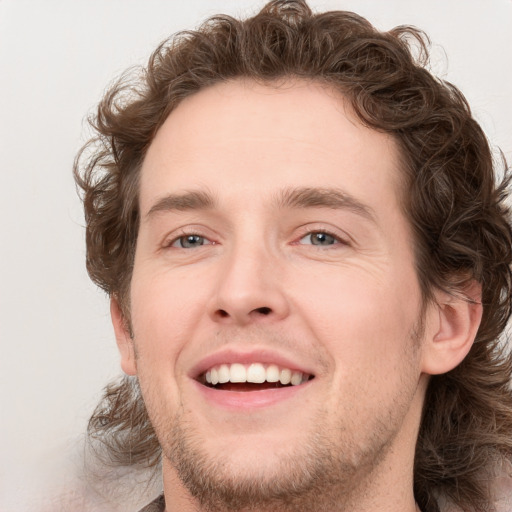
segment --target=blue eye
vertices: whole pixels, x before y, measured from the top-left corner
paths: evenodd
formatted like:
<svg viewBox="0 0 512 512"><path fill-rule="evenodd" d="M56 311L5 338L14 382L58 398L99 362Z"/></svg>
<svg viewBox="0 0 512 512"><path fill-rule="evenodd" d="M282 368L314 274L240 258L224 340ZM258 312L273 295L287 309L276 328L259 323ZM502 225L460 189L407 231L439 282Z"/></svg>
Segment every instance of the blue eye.
<svg viewBox="0 0 512 512"><path fill-rule="evenodd" d="M204 245L208 241L203 237L199 235L191 234L189 235L181 236L172 243L172 247L175 247L188 249L198 247Z"/></svg>
<svg viewBox="0 0 512 512"><path fill-rule="evenodd" d="M314 245L321 246L327 246L334 245L340 241L334 236L324 232L310 232L300 240L301 243Z"/></svg>

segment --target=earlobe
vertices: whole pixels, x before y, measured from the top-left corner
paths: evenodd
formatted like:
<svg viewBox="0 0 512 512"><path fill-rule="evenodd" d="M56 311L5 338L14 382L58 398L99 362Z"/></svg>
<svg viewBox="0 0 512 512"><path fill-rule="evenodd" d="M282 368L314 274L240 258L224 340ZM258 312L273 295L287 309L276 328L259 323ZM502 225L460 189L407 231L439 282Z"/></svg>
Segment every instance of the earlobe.
<svg viewBox="0 0 512 512"><path fill-rule="evenodd" d="M132 336L127 322L116 297L112 296L110 302L110 307L111 319L115 334L116 341L121 358L121 366L123 371L128 375L136 375L136 368L135 353Z"/></svg>
<svg viewBox="0 0 512 512"><path fill-rule="evenodd" d="M473 280L463 291L459 297L443 292L439 292L435 309L432 313L438 317L434 332L427 334L425 341L423 359L423 373L433 375L446 373L459 365L471 349L482 319L481 285Z"/></svg>

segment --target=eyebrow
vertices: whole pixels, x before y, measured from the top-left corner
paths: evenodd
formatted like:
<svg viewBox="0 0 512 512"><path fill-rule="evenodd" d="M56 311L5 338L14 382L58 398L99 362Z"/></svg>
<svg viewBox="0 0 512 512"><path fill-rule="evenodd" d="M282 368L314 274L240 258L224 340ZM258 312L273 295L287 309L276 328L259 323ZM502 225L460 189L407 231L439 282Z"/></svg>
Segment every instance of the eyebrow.
<svg viewBox="0 0 512 512"><path fill-rule="evenodd" d="M300 187L302 188L289 188L282 191L277 197L277 203L280 208L315 208L346 209L364 217L369 220L376 222L376 218L374 210L344 191L336 188Z"/></svg>
<svg viewBox="0 0 512 512"><path fill-rule="evenodd" d="M362 203L351 195L342 190L335 188L298 187L294 188L287 188L279 192L274 198L274 202L279 209L297 209L318 208L343 209L351 211L369 220L376 222L375 214L372 208ZM181 194L169 194L156 201L145 216L147 220L160 212L200 210L214 209L218 203L210 193L202 191L191 191Z"/></svg>
<svg viewBox="0 0 512 512"><path fill-rule="evenodd" d="M145 217L149 218L160 212L198 210L206 210L215 208L216 202L212 195L206 192L198 191L192 191L181 194L170 194L161 198L150 208Z"/></svg>

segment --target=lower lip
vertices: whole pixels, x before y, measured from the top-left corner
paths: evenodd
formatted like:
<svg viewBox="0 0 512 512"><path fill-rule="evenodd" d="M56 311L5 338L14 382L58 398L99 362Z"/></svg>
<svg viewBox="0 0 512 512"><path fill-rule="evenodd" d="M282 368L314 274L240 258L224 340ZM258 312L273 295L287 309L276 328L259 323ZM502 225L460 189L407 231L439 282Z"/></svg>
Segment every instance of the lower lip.
<svg viewBox="0 0 512 512"><path fill-rule="evenodd" d="M198 390L209 403L224 408L234 410L248 410L272 406L290 399L304 391L312 384L311 380L297 386L292 386L280 388L241 392L220 390L215 389L204 385L196 381L193 382L197 386Z"/></svg>

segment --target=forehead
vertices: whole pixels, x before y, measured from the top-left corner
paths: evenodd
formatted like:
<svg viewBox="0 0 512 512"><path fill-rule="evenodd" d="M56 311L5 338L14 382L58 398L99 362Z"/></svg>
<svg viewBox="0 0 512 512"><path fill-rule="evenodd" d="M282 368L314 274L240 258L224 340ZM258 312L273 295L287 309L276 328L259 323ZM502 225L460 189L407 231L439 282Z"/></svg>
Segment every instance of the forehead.
<svg viewBox="0 0 512 512"><path fill-rule="evenodd" d="M385 190L395 196L399 179L399 155L395 141L390 135L367 128L359 121L342 95L323 84L297 80L265 85L245 80L236 80L209 87L183 100L162 125L148 151L142 168L141 185L141 207L143 214L159 196L167 192L179 193L199 189L218 195L250 191L251 197L260 199L276 190L292 186L341 188L351 195L363 198L373 191L374 197L367 200L377 201Z"/></svg>

